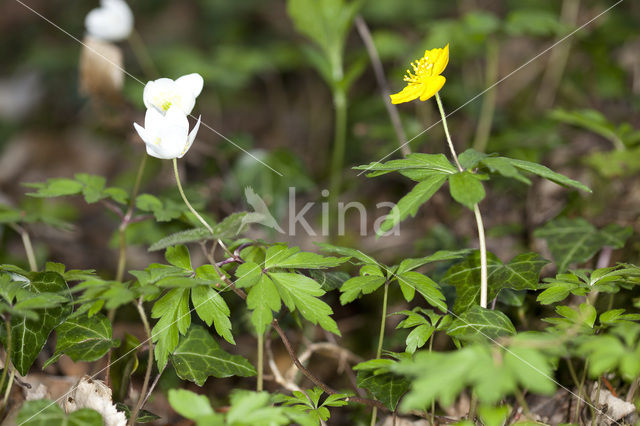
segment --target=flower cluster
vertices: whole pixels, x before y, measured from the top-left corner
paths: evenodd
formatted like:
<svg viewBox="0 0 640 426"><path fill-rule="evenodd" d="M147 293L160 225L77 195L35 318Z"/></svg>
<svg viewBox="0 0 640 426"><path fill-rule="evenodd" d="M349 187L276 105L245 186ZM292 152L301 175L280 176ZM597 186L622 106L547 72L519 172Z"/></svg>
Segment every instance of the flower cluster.
<svg viewBox="0 0 640 426"><path fill-rule="evenodd" d="M145 87L143 95L144 104L147 108L144 127L134 122L134 127L146 145L147 153L155 158L166 159L182 158L190 148L197 134L200 124L200 117L193 129L189 133L189 124L187 116L191 114L196 100L203 88L203 78L195 73L179 77L176 81L166 78L148 82Z"/></svg>

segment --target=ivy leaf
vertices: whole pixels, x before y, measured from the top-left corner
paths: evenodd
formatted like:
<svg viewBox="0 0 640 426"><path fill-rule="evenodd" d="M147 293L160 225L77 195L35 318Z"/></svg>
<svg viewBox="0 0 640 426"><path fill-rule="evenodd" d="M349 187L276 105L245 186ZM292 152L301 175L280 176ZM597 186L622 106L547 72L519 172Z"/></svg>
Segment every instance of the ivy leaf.
<svg viewBox="0 0 640 426"><path fill-rule="evenodd" d="M224 351L204 327L193 325L185 337L181 339L180 343L171 356L171 360L177 374L181 379L188 380L202 386L209 376L221 378L234 376L248 377L256 374L254 367L244 358L238 355L232 355Z"/></svg>
<svg viewBox="0 0 640 426"><path fill-rule="evenodd" d="M14 315L11 319L12 346L11 351L11 361L21 375L26 375L29 369L44 346L51 331L61 323L71 313L71 306L67 305L35 310L40 317L36 319L29 319L25 316L21 317ZM33 275L27 289L33 293L49 293L68 294L68 286L60 274L53 272L42 272Z"/></svg>
<svg viewBox="0 0 640 426"><path fill-rule="evenodd" d="M17 424L24 426L103 426L103 417L95 410L86 408L80 409L67 415L58 405L55 401L44 399L39 400L26 401L18 413L17 420Z"/></svg>
<svg viewBox="0 0 640 426"><path fill-rule="evenodd" d="M480 337L488 339L495 339L502 336L516 334L515 328L509 318L501 311L485 309L478 305L474 305L456 318L451 324L447 331L448 335L463 340L467 340Z"/></svg>
<svg viewBox="0 0 640 426"><path fill-rule="evenodd" d="M166 365L168 359L168 355L175 349L179 342L179 335L186 333L191 323L191 317L189 309L189 289L176 288L169 291L162 297L155 302L151 314L152 318L160 318L152 330L152 339L155 344L154 351L159 371Z"/></svg>
<svg viewBox="0 0 640 426"><path fill-rule="evenodd" d="M599 231L592 225L582 218L571 219L567 218L559 218L549 222L534 231L534 237L545 239L560 272L566 271L571 264L585 262L595 255L601 248L608 245L617 248L622 246L631 233L631 229L612 224Z"/></svg>
<svg viewBox="0 0 640 426"><path fill-rule="evenodd" d="M438 174L434 174L427 177L416 185L410 192L400 199L387 216L377 231L377 235L380 236L392 229L399 223L409 216L415 217L420 206L425 203L434 195L447 179L446 175Z"/></svg>
<svg viewBox="0 0 640 426"><path fill-rule="evenodd" d="M117 343L112 340L112 328L108 319L103 314L97 314L91 317L85 315L72 317L68 319L55 328L57 336L56 350L52 358L44 364L43 369L51 364L53 359L58 359L60 355L65 354L69 356L74 362L83 361L90 362L101 358L113 347L117 346Z"/></svg>
<svg viewBox="0 0 640 426"><path fill-rule="evenodd" d="M357 374L357 386L370 391L376 399L383 403L390 411L395 411L400 398L409 390L411 383L407 378L393 373L376 374L372 371L360 370Z"/></svg>
<svg viewBox="0 0 640 426"><path fill-rule="evenodd" d="M301 314L305 318L314 324L319 324L322 328L335 334L340 335L336 322L330 316L333 312L330 306L318 298L325 293L317 282L303 275L294 273L283 273L271 272L268 274L276 286L282 300L291 312L297 309Z"/></svg>
<svg viewBox="0 0 640 426"><path fill-rule="evenodd" d="M458 202L472 210L474 209L474 205L480 202L485 196L485 191L478 175L475 174L468 171L464 171L449 175L450 194Z"/></svg>
<svg viewBox="0 0 640 426"><path fill-rule="evenodd" d="M215 239L235 238L247 227L243 220L248 213L246 212L238 212L230 215L223 220L212 227L213 234L205 228L196 228L183 231L172 234L157 241L149 247L149 251L155 251L167 248L167 247L176 245Z"/></svg>
<svg viewBox="0 0 640 426"><path fill-rule="evenodd" d="M338 266L350 259L347 257L338 258L332 257L325 257L315 253L303 252L297 247L287 247L283 245L277 245L269 248L265 255L265 269L281 268L290 269L324 269Z"/></svg>
<svg viewBox="0 0 640 426"><path fill-rule="evenodd" d="M505 265L493 254L488 251L487 261L488 300L493 300L502 289L507 288L517 290L534 289L538 288L539 275L542 267L549 262L534 253L525 253L517 256ZM453 308L454 312L459 313L463 312L470 307L479 304L481 276L480 265L480 251L474 251L461 262L450 268L441 281L456 287L456 300Z"/></svg>
<svg viewBox="0 0 640 426"><path fill-rule="evenodd" d="M267 327L273 320L273 316L272 311L277 312L281 309L281 303L278 291L270 278L265 274L260 274L257 284L253 285L249 291L247 297L247 306L252 312L251 320L258 334L264 333Z"/></svg>

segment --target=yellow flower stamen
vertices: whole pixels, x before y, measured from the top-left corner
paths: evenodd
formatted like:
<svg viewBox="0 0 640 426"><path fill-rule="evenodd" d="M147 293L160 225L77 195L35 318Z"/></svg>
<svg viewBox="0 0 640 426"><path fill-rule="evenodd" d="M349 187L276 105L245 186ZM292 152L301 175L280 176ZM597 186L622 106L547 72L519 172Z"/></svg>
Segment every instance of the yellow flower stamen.
<svg viewBox="0 0 640 426"><path fill-rule="evenodd" d="M449 57L449 45L447 44L443 49L438 48L426 51L423 57L410 63L411 68L406 70L406 75L403 80L408 84L401 92L391 95L392 103L397 104L411 101L418 98L423 102L435 95L443 86L446 80L441 74L447 66Z"/></svg>

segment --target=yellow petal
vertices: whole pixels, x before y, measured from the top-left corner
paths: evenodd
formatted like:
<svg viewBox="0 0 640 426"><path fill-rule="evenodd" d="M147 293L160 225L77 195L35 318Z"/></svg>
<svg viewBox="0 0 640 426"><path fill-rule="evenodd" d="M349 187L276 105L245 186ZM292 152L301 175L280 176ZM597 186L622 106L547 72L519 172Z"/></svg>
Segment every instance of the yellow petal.
<svg viewBox="0 0 640 426"><path fill-rule="evenodd" d="M394 94L390 95L393 104L397 104L411 101L421 96L421 95L424 90L423 84L408 84L401 92Z"/></svg>
<svg viewBox="0 0 640 426"><path fill-rule="evenodd" d="M435 95L442 88L446 81L446 78L440 75L439 75L428 78L424 81L422 85L425 88L420 96L420 101L425 101Z"/></svg>
<svg viewBox="0 0 640 426"><path fill-rule="evenodd" d="M440 75L444 70L448 64L449 58L449 43L442 49L434 49L425 52L425 56L429 57L430 61L433 65L432 71L432 75Z"/></svg>

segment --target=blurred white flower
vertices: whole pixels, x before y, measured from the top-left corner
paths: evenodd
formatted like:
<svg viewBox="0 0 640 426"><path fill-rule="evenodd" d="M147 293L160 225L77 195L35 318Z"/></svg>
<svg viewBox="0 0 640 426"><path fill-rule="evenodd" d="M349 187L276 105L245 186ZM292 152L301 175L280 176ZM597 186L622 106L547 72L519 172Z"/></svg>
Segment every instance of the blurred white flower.
<svg viewBox="0 0 640 426"><path fill-rule="evenodd" d="M89 35L102 40L116 42L128 38L133 28L134 19L132 11L124 0L101 0L101 7L91 10L86 17L85 22L86 29Z"/></svg>
<svg viewBox="0 0 640 426"><path fill-rule="evenodd" d="M145 106L149 109L155 108L159 111L164 114L171 108L177 108L182 111L185 115L189 115L194 108L196 99L202 91L204 82L202 77L198 73L193 73L181 77L174 81L168 78L161 78L157 80L148 82L144 89L143 98Z"/></svg>
<svg viewBox="0 0 640 426"><path fill-rule="evenodd" d="M187 118L183 111L176 106L172 106L163 114L155 108L149 108L146 113L144 128L136 123L134 123L134 127L146 145L147 153L154 157L162 159L168 159L181 158L189 149L194 141L200 125L200 117L192 130L189 134L189 123Z"/></svg>

